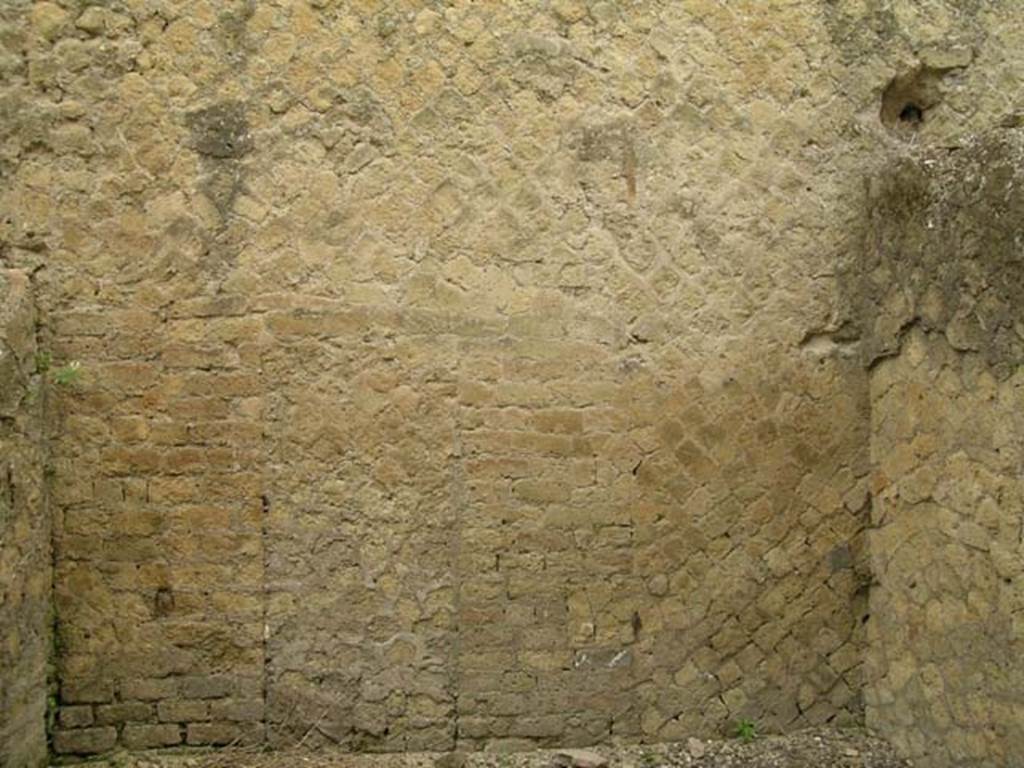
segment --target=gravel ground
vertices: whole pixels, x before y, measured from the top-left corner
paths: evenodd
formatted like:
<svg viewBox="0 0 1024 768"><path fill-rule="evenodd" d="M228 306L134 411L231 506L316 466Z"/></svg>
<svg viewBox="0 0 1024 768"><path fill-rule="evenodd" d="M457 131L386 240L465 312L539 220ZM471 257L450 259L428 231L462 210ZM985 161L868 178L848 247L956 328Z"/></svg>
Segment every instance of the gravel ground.
<svg viewBox="0 0 1024 768"><path fill-rule="evenodd" d="M91 768L911 768L912 763L898 758L887 743L860 730L810 730L782 737L760 737L750 742L690 740L684 743L634 746L598 747L582 750L541 750L511 754L477 753L356 755L326 751L261 752L250 749L224 749L213 752L151 752L140 754L120 754L108 759L89 763Z"/></svg>

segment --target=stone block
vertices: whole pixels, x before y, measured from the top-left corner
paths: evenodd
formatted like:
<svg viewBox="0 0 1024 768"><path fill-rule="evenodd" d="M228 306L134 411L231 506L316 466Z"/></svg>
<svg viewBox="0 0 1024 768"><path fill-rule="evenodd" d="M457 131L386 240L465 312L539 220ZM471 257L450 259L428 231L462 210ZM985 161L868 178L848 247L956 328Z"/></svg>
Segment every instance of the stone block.
<svg viewBox="0 0 1024 768"><path fill-rule="evenodd" d="M58 754L73 754L82 755L99 754L111 750L117 742L117 730L113 727L96 727L71 730L63 730L59 729L53 733L53 749Z"/></svg>
<svg viewBox="0 0 1024 768"><path fill-rule="evenodd" d="M262 724L257 725L218 721L206 723L188 723L186 742L190 745L225 745L235 743L242 745L262 743L264 729Z"/></svg>
<svg viewBox="0 0 1024 768"><path fill-rule="evenodd" d="M122 681L119 687L122 699L131 700L154 701L173 697L177 692L177 681L173 678L142 678Z"/></svg>
<svg viewBox="0 0 1024 768"><path fill-rule="evenodd" d="M180 722L203 721L209 719L210 705L207 700L197 699L188 699L176 700L172 699L159 702L157 706L158 719L163 722Z"/></svg>
<svg viewBox="0 0 1024 768"><path fill-rule="evenodd" d="M85 727L93 724L94 720L93 711L92 707L88 705L76 705L70 706L60 707L58 718L59 725L63 728L68 729Z"/></svg>
<svg viewBox="0 0 1024 768"><path fill-rule="evenodd" d="M118 724L129 722L143 722L151 719L153 712L153 705L143 702L122 702L113 704L100 705L95 708L96 722L101 725Z"/></svg>
<svg viewBox="0 0 1024 768"><path fill-rule="evenodd" d="M192 676L180 678L180 692L183 697L195 699L209 699L230 696L235 691L235 681L232 676L220 675L211 675L207 676Z"/></svg>
<svg viewBox="0 0 1024 768"><path fill-rule="evenodd" d="M100 704L110 702L113 698L113 684L109 681L72 680L61 683L61 697L62 701L69 704L88 703L95 703Z"/></svg>
<svg viewBox="0 0 1024 768"><path fill-rule="evenodd" d="M176 724L166 724L127 725L123 728L121 736L122 742L127 749L144 749L173 746L182 742L181 728Z"/></svg>
<svg viewBox="0 0 1024 768"><path fill-rule="evenodd" d="M211 701L210 706L210 715L212 719L219 720L245 722L258 722L264 719L264 703L262 699L222 699Z"/></svg>

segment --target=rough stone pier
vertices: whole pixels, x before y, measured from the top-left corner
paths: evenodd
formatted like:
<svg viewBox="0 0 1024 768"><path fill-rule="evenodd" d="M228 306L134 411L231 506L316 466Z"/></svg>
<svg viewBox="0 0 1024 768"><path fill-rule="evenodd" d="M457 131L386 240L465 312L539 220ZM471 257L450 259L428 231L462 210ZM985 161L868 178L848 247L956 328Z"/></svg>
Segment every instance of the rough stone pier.
<svg viewBox="0 0 1024 768"><path fill-rule="evenodd" d="M372 753L496 752L618 744L638 749L731 735L744 722L767 734L866 726L922 768L1024 764L1024 7L1011 0L0 0L0 768L159 748L301 749Z"/></svg>

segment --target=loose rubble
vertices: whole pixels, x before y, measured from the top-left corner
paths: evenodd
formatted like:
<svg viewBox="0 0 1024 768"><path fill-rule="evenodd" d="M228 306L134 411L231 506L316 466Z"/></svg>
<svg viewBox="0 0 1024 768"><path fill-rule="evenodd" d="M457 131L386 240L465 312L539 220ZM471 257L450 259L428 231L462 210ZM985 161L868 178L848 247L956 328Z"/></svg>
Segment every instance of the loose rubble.
<svg viewBox="0 0 1024 768"><path fill-rule="evenodd" d="M913 768L913 763L899 758L888 743L859 729L835 730L815 729L784 736L767 736L745 743L738 740L708 741L692 738L683 743L534 751L514 753L477 752L470 753L350 754L327 751L299 751L263 752L250 749L227 749L204 753L163 752L138 755L122 753L102 762L89 763L94 768L452 768L643 768Z"/></svg>

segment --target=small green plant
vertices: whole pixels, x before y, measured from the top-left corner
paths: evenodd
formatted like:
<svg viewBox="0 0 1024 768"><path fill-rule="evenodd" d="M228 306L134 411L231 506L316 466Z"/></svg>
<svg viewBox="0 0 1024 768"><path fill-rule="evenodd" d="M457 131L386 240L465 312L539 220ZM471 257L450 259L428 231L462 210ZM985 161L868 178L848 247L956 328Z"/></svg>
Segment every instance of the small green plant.
<svg viewBox="0 0 1024 768"><path fill-rule="evenodd" d="M735 732L738 739L745 743L752 742L758 736L756 723L749 719L742 719L737 722Z"/></svg>
<svg viewBox="0 0 1024 768"><path fill-rule="evenodd" d="M34 356L35 372L30 384L26 389L24 403L29 406L37 405L45 395L44 391L49 383L63 389L69 389L78 385L82 380L82 367L80 362L75 360L54 368L52 354L46 350L38 350Z"/></svg>
<svg viewBox="0 0 1024 768"><path fill-rule="evenodd" d="M72 361L67 364L54 369L52 375L52 382L56 385L64 387L69 387L78 384L81 379L81 365L79 361Z"/></svg>
<svg viewBox="0 0 1024 768"><path fill-rule="evenodd" d="M47 733L52 734L56 726L58 710L58 701L57 696L51 693L47 698L46 703L46 725Z"/></svg>
<svg viewBox="0 0 1024 768"><path fill-rule="evenodd" d="M41 374L46 374L49 370L52 364L52 356L48 351L42 350L36 353L35 358L36 370Z"/></svg>
<svg viewBox="0 0 1024 768"><path fill-rule="evenodd" d="M71 361L61 366L54 368L51 352L44 350L39 350L35 356L35 362L36 372L41 376L43 381L48 381L55 385L62 387L68 387L78 384L82 377L82 367L79 361Z"/></svg>

